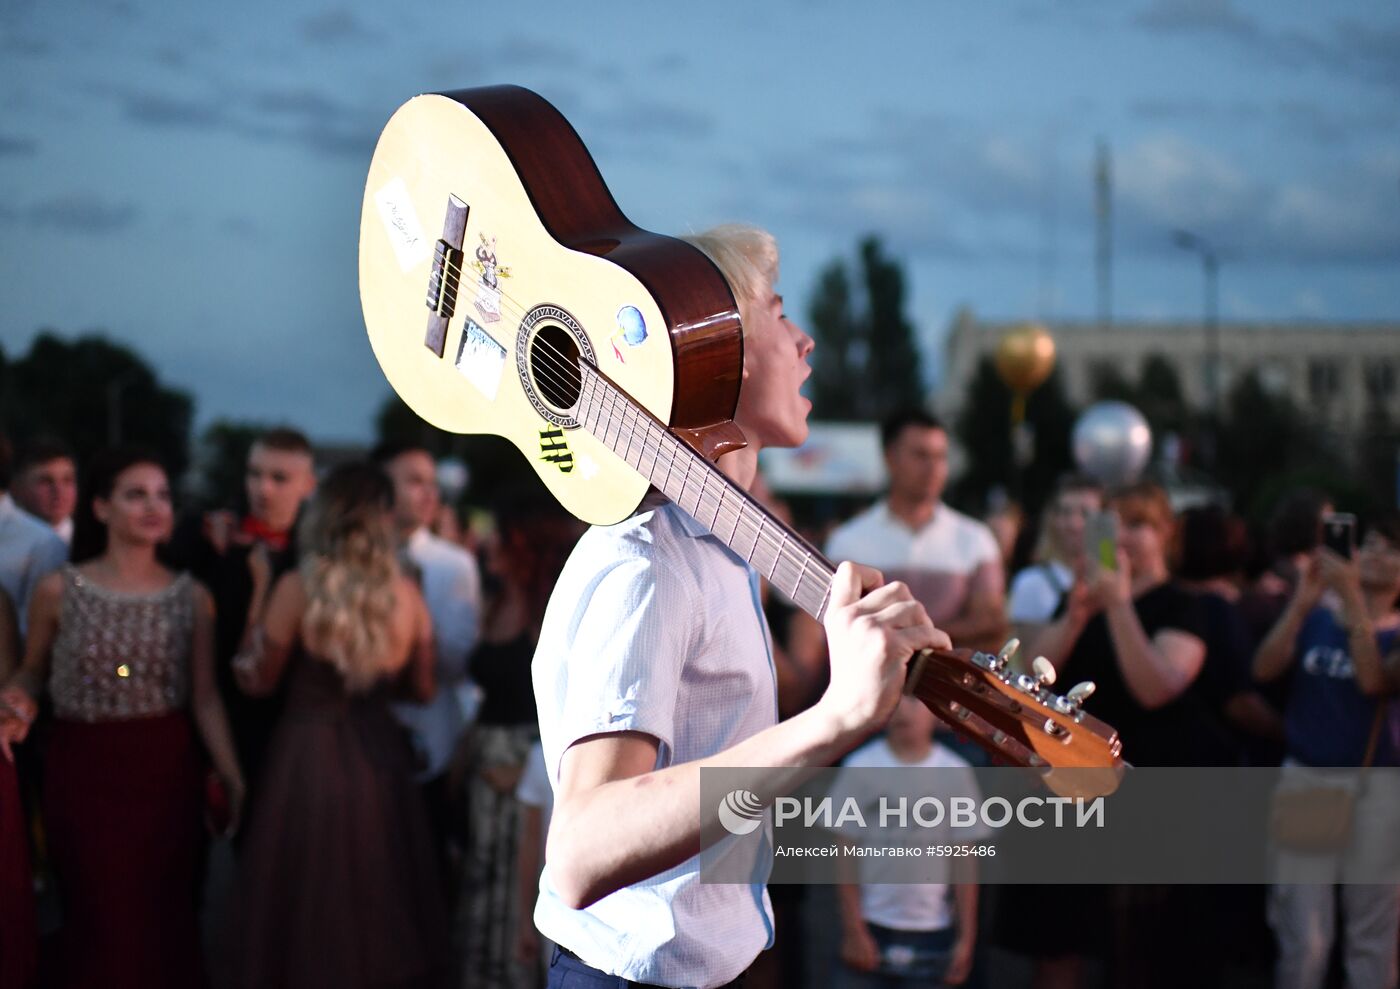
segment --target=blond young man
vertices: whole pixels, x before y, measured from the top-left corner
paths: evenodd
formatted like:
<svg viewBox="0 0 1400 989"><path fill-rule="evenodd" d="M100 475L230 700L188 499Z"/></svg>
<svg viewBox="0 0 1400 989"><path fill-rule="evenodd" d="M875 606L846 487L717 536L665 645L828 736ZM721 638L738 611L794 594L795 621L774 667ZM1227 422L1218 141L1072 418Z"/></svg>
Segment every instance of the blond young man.
<svg viewBox="0 0 1400 989"><path fill-rule="evenodd" d="M749 845L727 848L749 866L749 885L701 884L698 855L701 849L700 772L707 767L768 767L757 788L770 799L806 767L829 766L885 721L899 699L908 658L919 648L949 643L902 584L882 585L878 573L845 563L834 577L825 624L832 652L830 688L812 708L778 724L774 672L755 571L672 502L652 495L632 519L586 532L563 571L547 611L533 668L543 750L556 801L534 921L556 945L549 985L712 987L731 985L772 940L773 918L764 883L770 866L764 828ZM690 238L722 270L738 300L745 329L744 376L736 416L750 446L720 458L719 466L740 486L752 484L761 447L798 445L806 438L810 404L800 393L813 340L787 317L775 289L779 256L772 236L755 228L730 226Z"/></svg>

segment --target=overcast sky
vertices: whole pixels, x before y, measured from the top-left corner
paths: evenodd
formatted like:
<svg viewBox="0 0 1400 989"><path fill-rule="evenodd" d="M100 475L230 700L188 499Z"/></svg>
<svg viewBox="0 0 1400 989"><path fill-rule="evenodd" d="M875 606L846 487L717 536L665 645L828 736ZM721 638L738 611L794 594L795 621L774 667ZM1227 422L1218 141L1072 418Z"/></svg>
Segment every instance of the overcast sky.
<svg viewBox="0 0 1400 989"><path fill-rule="evenodd" d="M0 346L13 357L44 327L70 336L98 329L141 350L169 383L195 393L201 425L219 417L300 424L321 441L366 439L386 389L365 339L355 282L358 222L367 161L385 120L415 93L505 81L530 86L557 105L581 133L625 213L642 227L674 233L737 218L763 224L781 238L789 311L804 316L818 269L872 231L908 266L912 313L936 376L944 331L959 305L993 317L1089 317L1095 312L1093 166L1096 141L1109 145L1114 176L1115 312L1125 317L1199 317L1202 301L1201 262L1172 244L1170 230L1185 227L1214 243L1222 255L1221 304L1226 319L1400 319L1400 6L1393 1L1336 3L1206 0L839 3L820 0L708 0L704 3L405 3L280 0L0 0Z"/></svg>

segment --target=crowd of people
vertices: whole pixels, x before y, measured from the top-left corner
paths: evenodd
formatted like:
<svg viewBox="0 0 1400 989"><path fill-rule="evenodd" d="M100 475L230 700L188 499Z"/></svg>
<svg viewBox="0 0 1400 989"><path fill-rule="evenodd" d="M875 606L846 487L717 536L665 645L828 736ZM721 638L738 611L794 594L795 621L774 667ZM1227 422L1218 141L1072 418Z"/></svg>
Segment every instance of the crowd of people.
<svg viewBox="0 0 1400 989"><path fill-rule="evenodd" d="M538 496L506 492L488 532L445 525L432 453L414 445L383 446L318 478L311 443L285 427L260 435L246 459L246 509L176 517L168 471L150 452L112 449L83 464L53 438L0 450L0 986L537 986L551 957L533 917L566 932L572 908L560 899L535 910L554 799L545 754L551 731L536 709L542 655L563 654L545 614L557 584L583 528ZM855 560L903 581L954 643L995 650L1012 633L1069 679L1095 682L1092 712L1118 729L1136 766L1279 766L1305 780L1320 767L1400 766L1400 515L1366 518L1352 554L1320 543L1328 497L1304 490L1285 497L1260 535L1217 504L1175 509L1165 489L1146 482L1108 490L1088 476L1065 476L1017 540L945 504L949 435L938 419L914 410L888 419L882 430L889 493L848 520L811 535L834 561ZM984 985L994 950L1024 958L1033 986L1241 984L1273 967L1277 986L1322 986L1334 965L1352 987L1394 986L1400 888L1336 877L1234 895L1195 887L1056 888L1060 910L1039 910L1040 889L1008 886L979 898L975 872L910 891L842 887L833 902L774 888L775 945L749 973L749 985ZM764 591L780 717L809 709L827 685L827 642L820 623ZM922 705L903 703L883 734L847 758L849 766L969 766L980 754L948 736ZM1363 798L1354 815L1374 841L1395 844L1400 808ZM812 910L829 908L840 954L803 942ZM231 848L232 876L217 877L213 845ZM750 490L781 516L788 508L757 482ZM1237 907L1226 947L1220 901ZM215 890L220 924L200 926Z"/></svg>

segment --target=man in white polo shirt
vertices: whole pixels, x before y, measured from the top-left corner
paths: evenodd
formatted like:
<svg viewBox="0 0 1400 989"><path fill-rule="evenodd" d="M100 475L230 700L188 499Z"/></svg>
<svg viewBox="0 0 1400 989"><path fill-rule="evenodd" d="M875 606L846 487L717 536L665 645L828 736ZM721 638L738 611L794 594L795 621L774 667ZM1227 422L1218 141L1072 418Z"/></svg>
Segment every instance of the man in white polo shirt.
<svg viewBox="0 0 1400 989"><path fill-rule="evenodd" d="M916 649L948 642L902 584L880 585L878 574L846 563L832 581L825 622L832 654L830 687L815 706L779 724L772 654L753 569L676 505L653 495L637 514L615 526L591 528L578 543L550 598L532 668L545 762L556 797L534 922L556 945L548 985L620 988L639 985L708 989L731 985L773 939L773 917L765 885L772 861L767 827L727 841L718 853L747 869L749 884L701 883L700 769L707 767L769 768L752 782L754 792L767 799L794 782L794 768L829 766L885 722L899 699L908 659ZM744 377L735 418L750 446L720 457L719 466L740 486L753 483L761 446L796 446L805 440L810 403L800 394L813 341L786 317L776 291L777 249L771 235L751 227L725 227L690 238L724 273L739 305L744 329Z"/></svg>
<svg viewBox="0 0 1400 989"><path fill-rule="evenodd" d="M959 646L997 649L1006 632L1004 572L997 543L986 525L942 503L941 498L948 480L948 434L939 420L920 409L897 413L882 423L881 438L889 479L889 495L835 530L827 542L827 555L834 561L851 560L879 569L888 580L903 580L927 610L931 620Z"/></svg>
<svg viewBox="0 0 1400 989"><path fill-rule="evenodd" d="M482 609L481 579L476 558L462 546L436 536L429 528L441 505L434 460L429 450L413 443L382 443L371 452L371 459L382 467L393 483L395 494L394 519L402 544L402 551L416 571L433 626L437 691L432 701L420 704L401 702L394 705L394 715L409 731L420 762L418 779L429 813L438 857L450 899L454 858L448 764L475 715L478 689L468 674L469 657L477 641Z"/></svg>

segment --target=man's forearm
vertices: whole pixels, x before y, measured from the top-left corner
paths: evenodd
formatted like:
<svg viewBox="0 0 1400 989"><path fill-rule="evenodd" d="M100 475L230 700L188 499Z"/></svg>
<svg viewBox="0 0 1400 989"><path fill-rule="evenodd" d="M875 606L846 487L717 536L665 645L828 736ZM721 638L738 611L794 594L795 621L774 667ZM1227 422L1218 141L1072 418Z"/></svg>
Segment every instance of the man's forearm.
<svg viewBox="0 0 1400 989"><path fill-rule="evenodd" d="M862 738L860 733L840 724L819 705L767 729L715 756L605 783L561 798L551 823L547 856L551 877L560 896L573 908L582 908L614 891L673 868L728 834L714 818L703 820L699 799L702 768L768 768L751 780L751 788L765 805L799 785L815 770L833 764Z"/></svg>

